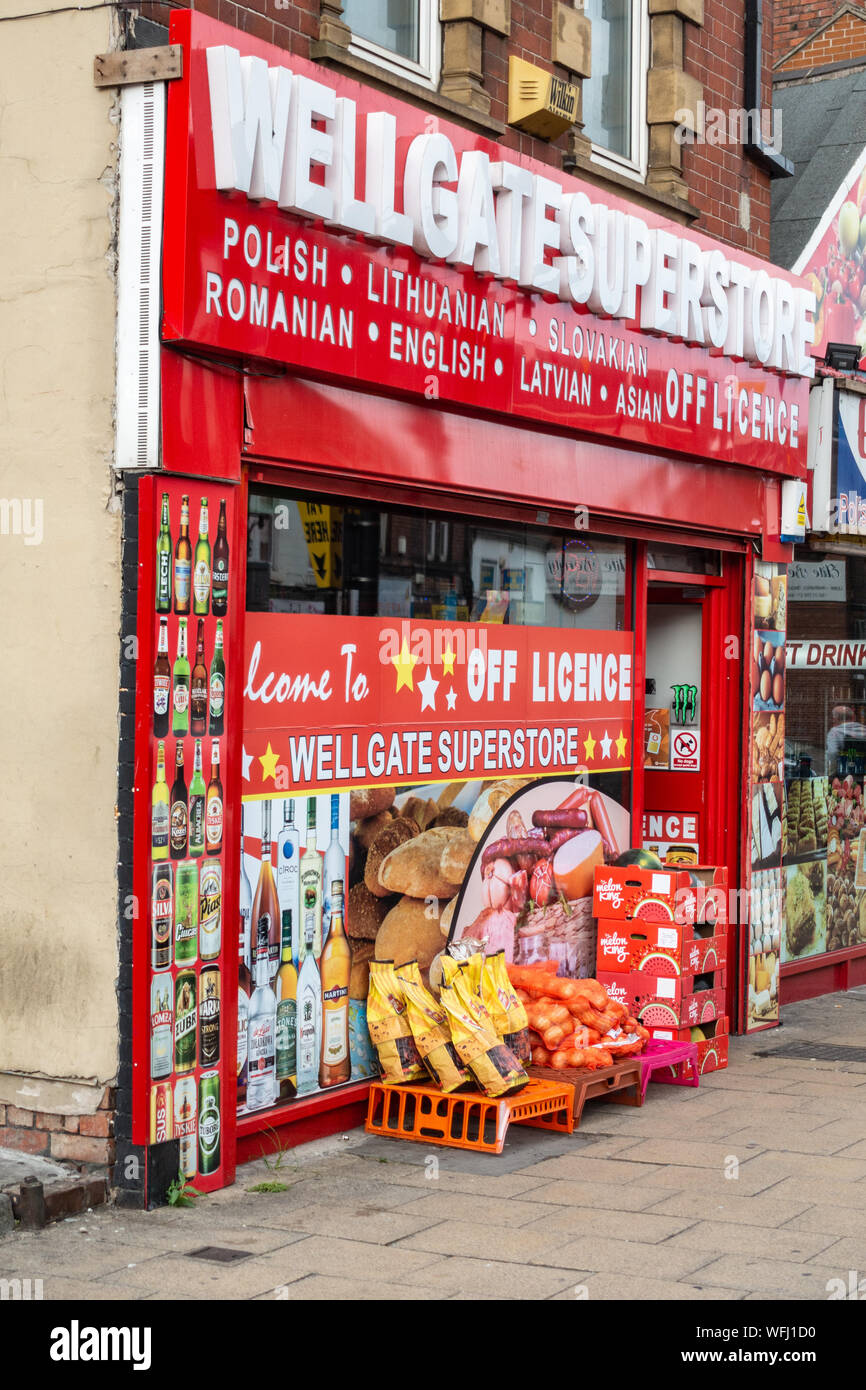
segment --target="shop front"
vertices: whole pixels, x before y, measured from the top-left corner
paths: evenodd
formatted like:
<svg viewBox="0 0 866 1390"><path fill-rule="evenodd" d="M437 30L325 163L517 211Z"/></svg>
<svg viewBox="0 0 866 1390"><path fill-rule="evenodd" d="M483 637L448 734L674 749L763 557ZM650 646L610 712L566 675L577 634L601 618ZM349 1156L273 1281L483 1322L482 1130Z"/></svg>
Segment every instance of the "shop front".
<svg viewBox="0 0 866 1390"><path fill-rule="evenodd" d="M375 1061L365 1020L370 961L413 959L433 984L446 942L480 937L518 963L557 959L562 975L594 974L593 870L645 845L672 865L715 865L748 894L753 869L781 874L781 844L749 848L755 794L784 781L784 577L789 548L780 541L782 481L805 476L811 297L793 277L594 190L368 88L286 55L199 15L173 15L171 39L184 47L184 77L170 85L167 116L162 329L162 470L140 478L135 892L150 905L134 936L133 1139L144 1145L179 1141L181 1170L204 1189L232 1182L237 1161L361 1122ZM714 1020L734 1030L777 1022L780 908L758 940L752 919L728 913L727 968L716 972Z"/></svg>

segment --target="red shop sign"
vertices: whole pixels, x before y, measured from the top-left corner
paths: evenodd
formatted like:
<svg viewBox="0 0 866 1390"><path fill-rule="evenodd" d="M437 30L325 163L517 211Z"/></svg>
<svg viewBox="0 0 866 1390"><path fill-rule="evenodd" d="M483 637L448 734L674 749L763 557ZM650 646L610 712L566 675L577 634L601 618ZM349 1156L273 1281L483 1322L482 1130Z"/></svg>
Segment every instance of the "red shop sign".
<svg viewBox="0 0 866 1390"><path fill-rule="evenodd" d="M633 634L466 624L453 627L428 621L306 615L248 614L246 623L244 714L244 795L250 797L287 790L324 792L371 784L408 785L473 777L563 775L584 768L593 773L626 769L631 765Z"/></svg>
<svg viewBox="0 0 866 1390"><path fill-rule="evenodd" d="M315 375L353 381L692 455L804 477L813 294L793 276L607 194L498 145L193 12L171 17L171 38L185 47L183 78L169 85L163 331L166 340L285 364Z"/></svg>

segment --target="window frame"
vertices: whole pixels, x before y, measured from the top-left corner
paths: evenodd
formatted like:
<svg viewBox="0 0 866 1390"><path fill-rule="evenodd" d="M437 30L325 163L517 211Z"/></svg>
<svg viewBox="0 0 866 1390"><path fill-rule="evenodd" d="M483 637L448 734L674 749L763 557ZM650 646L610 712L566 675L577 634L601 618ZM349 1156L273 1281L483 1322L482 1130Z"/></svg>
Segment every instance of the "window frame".
<svg viewBox="0 0 866 1390"><path fill-rule="evenodd" d="M632 0L632 40L631 51L632 71L630 117L630 141L632 157L627 158L595 142L591 142L591 158L593 163L630 178L644 182L647 174L648 164L647 87L650 58L650 26L647 0Z"/></svg>
<svg viewBox="0 0 866 1390"><path fill-rule="evenodd" d="M353 32L348 52L354 56L371 62L392 74L434 91L438 89L441 70L441 29L438 0L415 0L418 7L419 59L417 63L393 52Z"/></svg>

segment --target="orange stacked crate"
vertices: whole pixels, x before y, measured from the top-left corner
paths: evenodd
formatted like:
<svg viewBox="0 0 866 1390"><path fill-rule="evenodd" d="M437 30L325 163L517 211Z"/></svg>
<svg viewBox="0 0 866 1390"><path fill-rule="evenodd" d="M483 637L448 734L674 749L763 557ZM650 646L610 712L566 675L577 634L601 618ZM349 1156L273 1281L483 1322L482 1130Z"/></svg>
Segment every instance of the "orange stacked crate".
<svg viewBox="0 0 866 1390"><path fill-rule="evenodd" d="M597 977L613 998L623 1003L633 1012L656 1039L697 1042L700 1073L728 1066L728 1021L724 1013L727 958L727 869L700 866L686 870L650 870L629 866L596 868L594 878L593 914L598 920Z"/></svg>

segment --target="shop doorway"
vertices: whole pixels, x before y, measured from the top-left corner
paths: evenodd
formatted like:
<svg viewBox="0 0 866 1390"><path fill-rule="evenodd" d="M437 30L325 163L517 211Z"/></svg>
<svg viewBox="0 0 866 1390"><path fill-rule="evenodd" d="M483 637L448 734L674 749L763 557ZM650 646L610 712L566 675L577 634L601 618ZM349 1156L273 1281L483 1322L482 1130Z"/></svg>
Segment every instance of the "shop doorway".
<svg viewBox="0 0 866 1390"><path fill-rule="evenodd" d="M644 606L645 649L643 739L644 756L642 812L643 844L671 864L725 866L731 890L740 885L741 735L743 712L743 557L736 553L688 547L657 546L645 543L636 568L639 606ZM737 960L737 913L729 925L728 960ZM729 1010L734 1006L734 970L728 970Z"/></svg>

